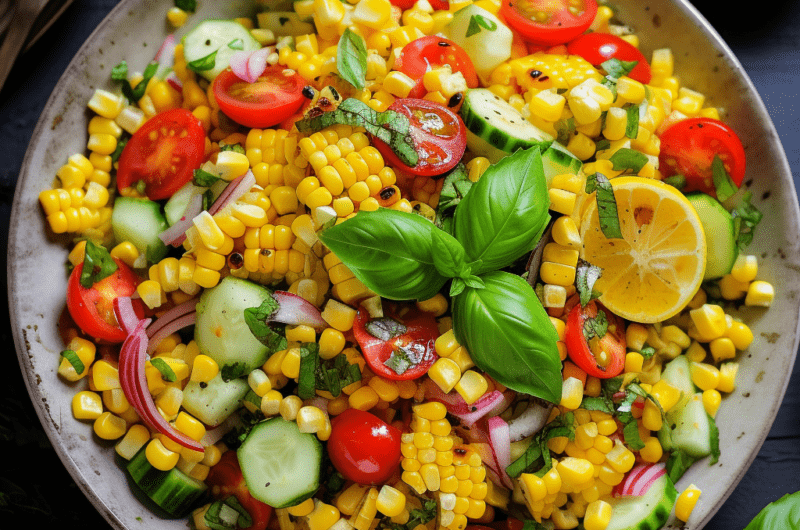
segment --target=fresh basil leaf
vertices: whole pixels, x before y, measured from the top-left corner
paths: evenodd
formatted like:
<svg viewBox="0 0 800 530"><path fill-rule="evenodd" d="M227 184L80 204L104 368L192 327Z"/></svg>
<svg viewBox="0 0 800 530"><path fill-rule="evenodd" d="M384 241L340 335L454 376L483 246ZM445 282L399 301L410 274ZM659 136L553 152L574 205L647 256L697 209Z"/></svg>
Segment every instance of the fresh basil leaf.
<svg viewBox="0 0 800 530"><path fill-rule="evenodd" d="M458 295L463 292L466 287L466 282L461 278L454 278L451 283L451 286L449 292L449 296L452 298Z"/></svg>
<svg viewBox="0 0 800 530"><path fill-rule="evenodd" d="M619 416L620 421L624 424L623 429L623 435L625 443L632 451L638 451L645 447L645 445L641 438L639 431L638 423L631 413L627 413Z"/></svg>
<svg viewBox="0 0 800 530"><path fill-rule="evenodd" d="M128 71L127 64L123 61L112 69L112 79L122 83L122 92L125 97L132 102L138 102L143 96L150 80L156 73L158 69L158 63L154 62L149 63L142 74L142 80L133 88L127 78Z"/></svg>
<svg viewBox="0 0 800 530"><path fill-rule="evenodd" d="M751 203L752 197L752 192L748 190L744 194L740 200L731 212L734 222L736 239L739 249L743 251L752 241L755 229L762 219L764 215Z"/></svg>
<svg viewBox="0 0 800 530"><path fill-rule="evenodd" d="M449 172L445 175L440 194L434 221L437 226L444 229L445 221L451 219L455 208L468 192L471 188L473 184L463 163L459 163Z"/></svg>
<svg viewBox="0 0 800 530"><path fill-rule="evenodd" d="M709 465L713 465L717 463L721 455L719 434L719 430L713 417L709 414L707 414L710 427L710 438L711 452ZM658 404L657 400L654 401Z"/></svg>
<svg viewBox="0 0 800 530"><path fill-rule="evenodd" d="M317 383L317 373L319 369L320 359L318 352L318 344L316 348L310 348L305 345L300 348L300 367L298 373L297 396L304 400L310 399L316 395Z"/></svg>
<svg viewBox="0 0 800 530"><path fill-rule="evenodd" d="M110 156L113 163L117 162L123 151L130 137L126 135L118 140L116 149Z"/></svg>
<svg viewBox="0 0 800 530"><path fill-rule="evenodd" d="M626 124L625 135L627 138L634 139L638 136L639 122L640 114L638 106L630 105L626 110Z"/></svg>
<svg viewBox="0 0 800 530"><path fill-rule="evenodd" d="M717 198L720 202L724 202L738 191L738 188L727 172L721 159L718 155L715 155L711 165L713 182L716 192Z"/></svg>
<svg viewBox="0 0 800 530"><path fill-rule="evenodd" d="M245 150L243 146L237 143L226 144L224 143L219 143L220 152L231 151L236 152L241 154L245 154Z"/></svg>
<svg viewBox="0 0 800 530"><path fill-rule="evenodd" d="M793 493L784 495L777 500L770 503L762 509L752 521L747 526L744 530L800 530L800 491Z"/></svg>
<svg viewBox="0 0 800 530"><path fill-rule="evenodd" d="M606 74L601 83L609 88L616 98L617 90L617 82L621 77L629 74L637 64L637 61L622 61L615 58L604 61L600 66L606 73Z"/></svg>
<svg viewBox="0 0 800 530"><path fill-rule="evenodd" d="M441 230L431 230L431 245L434 250L433 257L433 262L436 269L440 274L448 278L463 277L469 270L465 261L466 253L462 245L451 235Z"/></svg>
<svg viewBox="0 0 800 530"><path fill-rule="evenodd" d="M629 170L637 174L649 160L645 154L630 148L621 148L611 155L609 159L612 163L612 169L616 171L625 171Z"/></svg>
<svg viewBox="0 0 800 530"><path fill-rule="evenodd" d="M193 171L193 184L200 187L210 187L222 178L218 176L199 168Z"/></svg>
<svg viewBox="0 0 800 530"><path fill-rule="evenodd" d="M174 371L167 363L164 359L156 357L150 360L152 366L154 367L160 372L162 379L168 382L174 382L178 379Z"/></svg>
<svg viewBox="0 0 800 530"><path fill-rule="evenodd" d="M335 397L338 397L343 389L351 384L361 380L361 374L359 364L350 364L347 358L344 354L340 354L332 359L324 360L320 360L317 368L316 379L316 389L328 392ZM315 348L318 352L318 345L314 343L309 343L308 348Z"/></svg>
<svg viewBox="0 0 800 530"><path fill-rule="evenodd" d="M594 285L598 279L602 276L602 269L584 260L579 258L576 268L576 288L579 294L581 306L584 307L593 299L598 298L602 294L594 290Z"/></svg>
<svg viewBox="0 0 800 530"><path fill-rule="evenodd" d="M466 346L477 366L508 388L557 403L561 400L561 363L556 345L558 337L546 313L530 285L519 276L501 271L492 271L480 276L485 285L483 289L467 288L452 300L453 325L458 342Z"/></svg>
<svg viewBox="0 0 800 530"><path fill-rule="evenodd" d="M609 414L613 414L615 411L614 406L612 401L604 396L593 397L589 396L585 396L581 403L580 408L592 411L600 411Z"/></svg>
<svg viewBox="0 0 800 530"><path fill-rule="evenodd" d="M683 474L698 460L694 457L690 456L680 449L675 449L671 451L666 463L666 470L667 474L674 484L683 476Z"/></svg>
<svg viewBox="0 0 800 530"><path fill-rule="evenodd" d="M439 229L432 223L417 215L385 208L373 212L363 211L351 218L320 233L320 239L369 289L386 298L398 300L423 300L433 297L448 279L439 273L434 264L433 254L437 251L432 246L431 232Z"/></svg>
<svg viewBox="0 0 800 530"><path fill-rule="evenodd" d="M180 9L189 12L194 13L197 8L197 4L196 0L174 0L174 5Z"/></svg>
<svg viewBox="0 0 800 530"><path fill-rule="evenodd" d="M295 125L300 133L312 133L337 124L364 127L367 133L386 143L404 163L412 167L418 163L419 157L412 137L410 133L410 120L403 114L389 110L378 112L356 98L348 98L341 102L335 110L323 113L317 116L301 119Z"/></svg>
<svg viewBox="0 0 800 530"><path fill-rule="evenodd" d="M365 325L365 330L371 335L383 341L388 341L407 332L407 327L399 321L386 317L370 320Z"/></svg>
<svg viewBox="0 0 800 530"><path fill-rule="evenodd" d="M199 73L206 71L211 70L215 67L216 62L215 61L217 53L217 49L208 55L190 62L186 65L188 69L194 72Z"/></svg>
<svg viewBox="0 0 800 530"><path fill-rule="evenodd" d="M265 299L258 307L248 308L244 310L244 319L254 337L267 347L271 354L286 348L288 343L284 335L279 332L280 326L271 322L272 317L278 309L278 303L270 296Z"/></svg>
<svg viewBox="0 0 800 530"><path fill-rule="evenodd" d="M595 317L590 317L585 319L583 327L583 334L587 341L594 337L601 338L606 335L608 328L608 321L605 312L601 309L599 309Z"/></svg>
<svg viewBox="0 0 800 530"><path fill-rule="evenodd" d="M480 15L472 15L469 21L467 31L465 37L470 37L481 32L484 29L491 32L496 31L498 25L493 21L488 19Z"/></svg>
<svg viewBox="0 0 800 530"><path fill-rule="evenodd" d="M347 28L341 36L337 48L337 68L340 77L359 90L363 90L366 84L367 58L367 50L364 38Z"/></svg>
<svg viewBox="0 0 800 530"><path fill-rule="evenodd" d="M75 370L77 374L82 374L86 368L84 364L79 357L75 351L71 350L65 350L61 352L61 356L69 362Z"/></svg>
<svg viewBox="0 0 800 530"><path fill-rule="evenodd" d="M111 275L118 270L117 264L105 247L95 244L90 240L86 240L85 253L79 284L87 289L103 279Z"/></svg>
<svg viewBox="0 0 800 530"><path fill-rule="evenodd" d="M467 261L481 260L481 264L470 272L475 275L509 266L521 256L533 249L549 220L549 197L539 149L535 147L524 150L519 150L488 168L456 207L453 220L453 234L466 250Z"/></svg>
<svg viewBox="0 0 800 530"><path fill-rule="evenodd" d="M616 201L611 183L607 177L599 172L592 175L587 176L586 187L585 189L586 193L596 192L597 209L601 230L606 238L611 239L616 238L621 239L622 237Z"/></svg>

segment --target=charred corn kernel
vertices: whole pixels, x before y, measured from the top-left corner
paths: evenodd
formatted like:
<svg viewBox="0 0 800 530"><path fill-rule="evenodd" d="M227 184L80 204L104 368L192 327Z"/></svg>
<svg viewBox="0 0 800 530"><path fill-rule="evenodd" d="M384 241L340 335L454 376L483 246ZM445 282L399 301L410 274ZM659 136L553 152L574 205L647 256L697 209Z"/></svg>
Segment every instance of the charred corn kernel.
<svg viewBox="0 0 800 530"><path fill-rule="evenodd" d="M451 391L459 380L461 376L461 371L458 365L452 360L448 358L440 358L431 366L428 372L428 376L438 385L443 392L447 393Z"/></svg>
<svg viewBox="0 0 800 530"><path fill-rule="evenodd" d="M379 403L380 399L377 393L369 386L362 386L350 394L349 401L350 407L360 410L369 410L374 407Z"/></svg>
<svg viewBox="0 0 800 530"><path fill-rule="evenodd" d="M687 522L691 515L701 494L701 490L693 484L691 484L679 494L675 502L675 516L683 522Z"/></svg>
<svg viewBox="0 0 800 530"><path fill-rule="evenodd" d="M116 453L126 460L132 459L138 452L150 439L150 433L148 428L141 424L135 424L130 427L122 438L115 446Z"/></svg>
<svg viewBox="0 0 800 530"><path fill-rule="evenodd" d="M468 405L476 401L488 391L488 383L485 377L473 370L466 370L454 387Z"/></svg>
<svg viewBox="0 0 800 530"><path fill-rule="evenodd" d="M769 282L757 280L759 281L752 281L747 289L747 293L745 299L745 305L748 306L769 307L772 303L775 296L774 287Z"/></svg>
<svg viewBox="0 0 800 530"><path fill-rule="evenodd" d="M719 391L729 393L735 389L735 380L737 375L739 364L735 362L728 362L720 364L719 368L720 376L719 382L716 388Z"/></svg>
<svg viewBox="0 0 800 530"><path fill-rule="evenodd" d="M108 411L102 413L94 420L93 429L96 435L101 438L107 440L115 440L125 435L126 434L127 426L126 421L120 417Z"/></svg>
<svg viewBox="0 0 800 530"><path fill-rule="evenodd" d="M720 377L719 369L713 365L705 363L694 362L690 364L690 371L692 382L703 391L716 388L719 383Z"/></svg>
<svg viewBox="0 0 800 530"><path fill-rule="evenodd" d="M568 409L573 410L579 407L583 397L583 384L581 380L573 377L569 377L562 382L562 395L560 405Z"/></svg>
<svg viewBox="0 0 800 530"><path fill-rule="evenodd" d="M74 417L79 420L96 420L103 412L103 401L99 393L89 390L77 392L73 397L72 402L72 412Z"/></svg>
<svg viewBox="0 0 800 530"><path fill-rule="evenodd" d="M712 304L705 304L697 309L693 309L689 311L690 317L700 337L706 341L710 341L723 335L727 328L727 324L724 311L720 306Z"/></svg>

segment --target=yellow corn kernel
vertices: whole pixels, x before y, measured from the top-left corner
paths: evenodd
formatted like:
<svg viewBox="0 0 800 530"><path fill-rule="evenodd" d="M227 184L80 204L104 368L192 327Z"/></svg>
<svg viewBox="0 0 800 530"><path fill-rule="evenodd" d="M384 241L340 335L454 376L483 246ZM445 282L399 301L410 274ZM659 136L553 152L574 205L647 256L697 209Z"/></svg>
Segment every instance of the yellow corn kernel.
<svg viewBox="0 0 800 530"><path fill-rule="evenodd" d="M350 407L361 410L369 410L377 405L381 401L378 395L370 386L361 386L350 395L348 400Z"/></svg>
<svg viewBox="0 0 800 530"><path fill-rule="evenodd" d="M552 284L567 287L574 284L576 272L576 267L573 267L559 263L550 262L544 261L540 268L540 279L546 284Z"/></svg>
<svg viewBox="0 0 800 530"><path fill-rule="evenodd" d="M283 357L280 367L280 370L283 375L290 379L294 379L298 377L299 373L301 358L301 353L299 348L290 348Z"/></svg>
<svg viewBox="0 0 800 530"><path fill-rule="evenodd" d="M461 371L457 363L451 359L447 358L440 358L431 366L428 372L428 376L440 387L443 392L447 393L452 390L461 378Z"/></svg>
<svg viewBox="0 0 800 530"><path fill-rule="evenodd" d="M123 437L115 446L115 451L124 459L129 460L133 458L138 452L150 439L150 432L143 424L133 424L128 430Z"/></svg>
<svg viewBox="0 0 800 530"><path fill-rule="evenodd" d="M203 354L199 354L193 359L190 380L195 382L206 383L215 378L219 372L219 367L216 361L212 358Z"/></svg>
<svg viewBox="0 0 800 530"><path fill-rule="evenodd" d="M720 364L719 368L720 376L719 382L716 388L719 391L729 393L735 389L735 381L738 370L739 364L735 362L728 362Z"/></svg>
<svg viewBox="0 0 800 530"><path fill-rule="evenodd" d="M118 370L116 366L105 360L99 360L92 365L92 380L94 389L100 391L117 388L121 388L120 383Z"/></svg>
<svg viewBox="0 0 800 530"><path fill-rule="evenodd" d="M697 309L693 309L689 311L692 322L698 334L703 340L707 342L722 336L727 329L727 324L724 311L720 306L712 304L705 304Z"/></svg>
<svg viewBox="0 0 800 530"><path fill-rule="evenodd" d="M372 525L377 513L377 498L379 494L378 490L373 487L368 491L365 499L357 513L350 519L351 523L356 530L368 530Z"/></svg>
<svg viewBox="0 0 800 530"><path fill-rule="evenodd" d="M706 411L710 416L715 417L721 403L721 395L719 391L715 389L708 389L703 392L702 397L702 402L704 407Z"/></svg>
<svg viewBox="0 0 800 530"><path fill-rule="evenodd" d="M759 280L751 282L747 290L747 293L745 299L745 305L748 306L769 307L772 303L775 296L774 287L768 282Z"/></svg>
<svg viewBox="0 0 800 530"><path fill-rule="evenodd" d="M484 376L473 370L468 370L464 372L459 380L455 385L455 389L464 399L467 404L471 404L476 401L488 391L488 382Z"/></svg>
<svg viewBox="0 0 800 530"><path fill-rule="evenodd" d="M694 362L690 364L690 371L692 382L699 388L704 391L707 390L714 389L718 386L720 379L720 373L716 366L710 364Z"/></svg>
<svg viewBox="0 0 800 530"><path fill-rule="evenodd" d="M583 398L583 384L581 380L573 377L569 377L562 382L562 395L560 405L568 409L573 410L578 408Z"/></svg>
<svg viewBox="0 0 800 530"><path fill-rule="evenodd" d="M709 344L709 350L713 358L716 363L726 359L731 359L735 357L736 353L736 349L732 340L726 337L722 337L712 340Z"/></svg>
<svg viewBox="0 0 800 530"><path fill-rule="evenodd" d="M642 459L647 462L654 463L660 461L663 455L663 449L657 437L648 437L644 442L644 447L639 450L639 454Z"/></svg>
<svg viewBox="0 0 800 530"><path fill-rule="evenodd" d="M754 255L739 254L736 259L730 273L737 281L744 282L750 282L755 280L758 272L758 268L757 257Z"/></svg>
<svg viewBox="0 0 800 530"><path fill-rule="evenodd" d="M327 414L316 406L303 406L297 411L296 420L300 432L309 433L316 433L324 429L328 421Z"/></svg>
<svg viewBox="0 0 800 530"><path fill-rule="evenodd" d="M352 328L356 313L355 309L334 299L329 299L322 312L322 318L332 327L342 332L346 332Z"/></svg>
<svg viewBox="0 0 800 530"><path fill-rule="evenodd" d="M127 428L126 421L120 417L108 411L102 413L94 420L93 429L96 435L101 438L107 440L115 440L125 435Z"/></svg>
<svg viewBox="0 0 800 530"><path fill-rule="evenodd" d="M742 322L736 321L731 318L728 327L724 337L730 339L736 349L743 350L748 348L752 342L754 337L750 328Z"/></svg>
<svg viewBox="0 0 800 530"><path fill-rule="evenodd" d="M610 522L613 512L613 507L607 502L599 499L587 504L583 519L583 525L586 530L605 530Z"/></svg>
<svg viewBox="0 0 800 530"><path fill-rule="evenodd" d="M121 111L125 103L124 98L119 95L100 89L96 89L87 104L89 108L102 117L114 120Z"/></svg>
<svg viewBox="0 0 800 530"><path fill-rule="evenodd" d="M693 511L701 494L701 490L693 484L691 484L679 494L675 502L675 514L677 518L684 522L687 522Z"/></svg>
<svg viewBox="0 0 800 530"><path fill-rule="evenodd" d="M617 441L613 449L606 455L608 464L616 471L620 473L627 473L632 468L635 461L635 455L619 441Z"/></svg>
<svg viewBox="0 0 800 530"><path fill-rule="evenodd" d="M405 510L406 504L406 497L400 490L388 485L383 485L376 500L376 507L379 512L389 517L394 517L399 515Z"/></svg>
<svg viewBox="0 0 800 530"><path fill-rule="evenodd" d="M448 308L448 301L441 293L437 293L435 296L427 300L417 301L416 305L418 309L424 312L431 313L435 316L438 317L444 314Z"/></svg>
<svg viewBox="0 0 800 530"><path fill-rule="evenodd" d="M625 367L625 372L633 373L637 373L642 371L644 361L644 357L638 352L633 351L626 354Z"/></svg>
<svg viewBox="0 0 800 530"><path fill-rule="evenodd" d="M349 516L353 515L359 507L366 496L369 489L369 486L356 483L353 483L342 491L336 498L335 504L342 514Z"/></svg>
<svg viewBox="0 0 800 530"><path fill-rule="evenodd" d="M97 393L90 390L87 390L76 393L73 397L72 402L72 408L73 416L79 420L96 420L103 412L103 404L101 396Z"/></svg>

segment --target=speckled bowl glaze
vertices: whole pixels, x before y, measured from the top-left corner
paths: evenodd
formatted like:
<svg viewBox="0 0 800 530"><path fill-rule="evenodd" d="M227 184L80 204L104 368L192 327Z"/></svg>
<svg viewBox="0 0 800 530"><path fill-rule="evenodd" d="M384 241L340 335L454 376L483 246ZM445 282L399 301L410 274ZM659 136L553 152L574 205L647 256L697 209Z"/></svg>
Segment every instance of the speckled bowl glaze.
<svg viewBox="0 0 800 530"><path fill-rule="evenodd" d="M15 196L9 240L8 279L12 326L20 365L38 416L63 462L81 489L114 528L185 529L187 521L163 519L146 508L136 497L115 458L112 444L94 436L91 425L72 418L70 398L87 383L67 384L56 375L61 344L56 323L65 305L67 240L48 234L38 201L38 193L52 184L55 173L70 154L86 151L88 113L86 103L96 88L114 89L109 82L110 68L125 58L133 69L143 69L169 31L164 16L171 1L125 0L118 5L89 38L68 67L42 113L26 155ZM617 0L621 17L638 31L646 58L655 48L672 47L676 60L676 72L683 84L708 95L708 104L721 108L728 123L741 135L748 157L746 184L754 193L754 202L765 215L750 251L760 257L760 277L776 286L777 297L770 310L743 308L740 315L752 328L756 340L742 356L736 391L726 397L717 416L723 453L718 463L698 462L678 483L679 490L694 482L704 492L686 528L702 528L725 501L754 459L771 426L787 386L798 346L800 271L798 203L789 168L778 137L763 104L737 59L700 14L686 1L651 0ZM247 12L242 2L200 2L200 10L187 25L208 17L228 17Z"/></svg>

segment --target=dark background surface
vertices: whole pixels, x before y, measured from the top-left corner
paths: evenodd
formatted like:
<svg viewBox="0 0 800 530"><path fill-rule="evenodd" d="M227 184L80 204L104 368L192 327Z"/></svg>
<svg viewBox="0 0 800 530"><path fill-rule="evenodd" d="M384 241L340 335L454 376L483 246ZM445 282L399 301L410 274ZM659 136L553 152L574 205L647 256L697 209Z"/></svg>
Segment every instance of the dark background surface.
<svg viewBox="0 0 800 530"><path fill-rule="evenodd" d="M4 380L0 388L0 528L10 528L22 523L27 528L108 528L106 521L100 516L75 484L52 448L37 419L20 373L9 326L7 302L0 303L0 332L7 361ZM738 57L758 90L775 124L791 166L796 188L800 182L800 110L794 104L800 81L800 0L768 2L762 7L736 8L727 2L697 0L695 5L717 29ZM15 184L30 137L46 101L66 66L85 40L117 2L109 0L75 0L42 38L17 63L0 94L0 246L7 249L8 227ZM780 412L760 452L742 481L706 529L711 530L742 530L762 507L786 494L800 490L800 362L795 369ZM0 265L5 270L6 254L3 250ZM2 300L7 300L6 286L2 284Z"/></svg>

